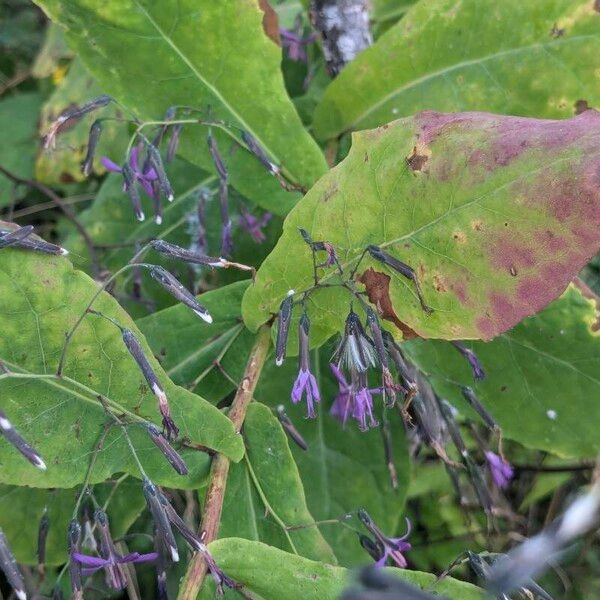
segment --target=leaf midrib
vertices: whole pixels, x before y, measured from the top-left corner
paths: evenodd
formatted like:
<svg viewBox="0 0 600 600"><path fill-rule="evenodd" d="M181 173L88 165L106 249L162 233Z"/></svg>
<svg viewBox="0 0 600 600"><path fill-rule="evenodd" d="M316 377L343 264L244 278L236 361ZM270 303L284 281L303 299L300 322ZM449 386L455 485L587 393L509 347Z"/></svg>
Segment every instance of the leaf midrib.
<svg viewBox="0 0 600 600"><path fill-rule="evenodd" d="M366 110L355 118L345 129L355 129L363 121L374 112L397 96L408 90L437 77L441 77L459 69L476 65L491 61L495 59L513 55L535 49L543 49L547 51L547 47L551 47L577 41L589 39L597 39L598 35L588 34L561 39L545 43L538 43L502 51L468 60L448 66L413 80L397 88L372 105Z"/></svg>

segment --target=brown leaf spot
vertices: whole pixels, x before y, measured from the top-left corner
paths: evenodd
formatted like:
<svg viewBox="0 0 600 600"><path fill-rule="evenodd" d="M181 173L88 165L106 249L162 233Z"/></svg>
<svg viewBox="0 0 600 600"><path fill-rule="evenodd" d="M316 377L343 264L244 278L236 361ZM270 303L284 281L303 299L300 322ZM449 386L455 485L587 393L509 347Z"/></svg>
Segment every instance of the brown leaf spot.
<svg viewBox="0 0 600 600"><path fill-rule="evenodd" d="M258 0L259 7L263 12L263 22L262 20L263 29L268 37L279 46L281 45L279 30L278 16L275 10L271 6L267 0Z"/></svg>
<svg viewBox="0 0 600 600"><path fill-rule="evenodd" d="M596 12L600 12L600 0L595 0L593 7Z"/></svg>
<svg viewBox="0 0 600 600"><path fill-rule="evenodd" d="M418 143L414 146L410 155L406 157L406 162L409 167L412 171L418 171L420 172L424 170L423 168L431 156L431 149L425 145Z"/></svg>
<svg viewBox="0 0 600 600"><path fill-rule="evenodd" d="M436 291L442 293L447 292L447 289L442 278L441 279L440 275L437 274L433 276L433 281L434 287Z"/></svg>
<svg viewBox="0 0 600 600"><path fill-rule="evenodd" d="M466 242L467 238L464 232L460 231L457 231L453 233L453 238L456 242L460 244L464 244Z"/></svg>
<svg viewBox="0 0 600 600"><path fill-rule="evenodd" d="M404 340L418 337L415 331L399 320L396 314L389 295L390 276L380 272L375 271L373 268L369 268L359 276L358 280L365 285L366 291L370 302L376 306L379 313L382 318L391 322L402 332Z"/></svg>
<svg viewBox="0 0 600 600"><path fill-rule="evenodd" d="M517 271L515 267L513 266L511 266L509 270L510 274L513 276L517 276Z"/></svg>
<svg viewBox="0 0 600 600"><path fill-rule="evenodd" d="M337 184L333 182L333 185L328 188L328 189L324 191L321 198L321 202L325 203L333 196L337 193L338 189Z"/></svg>
<svg viewBox="0 0 600 600"><path fill-rule="evenodd" d="M581 99L576 101L574 106L575 110L575 115L579 115L588 110L591 108L586 100ZM600 0L597 1L600 2Z"/></svg>
<svg viewBox="0 0 600 600"><path fill-rule="evenodd" d="M471 222L471 226L473 230L477 231L481 231L483 227L483 222L480 220L474 220L472 221Z"/></svg>
<svg viewBox="0 0 600 600"><path fill-rule="evenodd" d="M559 28L555 22L550 32L551 37L556 38L558 38L563 36L565 32L565 28Z"/></svg>

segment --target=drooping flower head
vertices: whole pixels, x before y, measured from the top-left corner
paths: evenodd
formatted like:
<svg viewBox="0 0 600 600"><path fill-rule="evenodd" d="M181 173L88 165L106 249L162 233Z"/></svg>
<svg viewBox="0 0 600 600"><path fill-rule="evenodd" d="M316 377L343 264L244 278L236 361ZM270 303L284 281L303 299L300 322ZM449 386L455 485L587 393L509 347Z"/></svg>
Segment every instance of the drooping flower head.
<svg viewBox="0 0 600 600"><path fill-rule="evenodd" d="M383 549L383 555L376 561L375 566L380 567L384 567L389 557L393 560L398 567L404 568L408 565L403 553L411 549L411 544L406 541L411 532L410 520L406 519L407 527L407 531L403 536L395 538L386 537L364 509L358 510L358 516L361 521L374 538L376 543L373 547L379 547Z"/></svg>
<svg viewBox="0 0 600 600"><path fill-rule="evenodd" d="M504 489L508 486L514 475L514 470L511 464L498 454L488 450L484 453L494 484L500 489Z"/></svg>
<svg viewBox="0 0 600 600"><path fill-rule="evenodd" d="M296 380L293 386L291 395L292 403L297 404L305 395L307 406L307 417L314 418L316 415L314 408L314 403L320 401L320 395L317 382L314 376L310 371L309 340L309 334L310 322L306 313L303 313L299 322L299 372Z"/></svg>
<svg viewBox="0 0 600 600"><path fill-rule="evenodd" d="M376 355L373 342L367 335L357 314L351 309L346 319L344 334L333 356L333 362L337 363L338 367L345 368L350 371L366 372L370 366L376 366Z"/></svg>

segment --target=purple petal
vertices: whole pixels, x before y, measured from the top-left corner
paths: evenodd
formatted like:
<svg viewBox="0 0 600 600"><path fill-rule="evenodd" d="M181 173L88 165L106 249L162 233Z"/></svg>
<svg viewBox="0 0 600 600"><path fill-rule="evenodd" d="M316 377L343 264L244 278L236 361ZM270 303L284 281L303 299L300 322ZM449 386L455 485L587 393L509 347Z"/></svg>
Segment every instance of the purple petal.
<svg viewBox="0 0 600 600"><path fill-rule="evenodd" d="M111 563L106 559L87 555L75 552L70 556L76 561L81 564L89 567L93 567L96 569L101 568Z"/></svg>
<svg viewBox="0 0 600 600"><path fill-rule="evenodd" d="M102 156L100 160L101 164L105 167L104 168L110 172L118 172L118 173L122 172L122 168L118 165L105 156Z"/></svg>
<svg viewBox="0 0 600 600"><path fill-rule="evenodd" d="M301 369L299 372L292 389L291 395L292 403L296 404L301 401L303 394L308 382L308 372Z"/></svg>

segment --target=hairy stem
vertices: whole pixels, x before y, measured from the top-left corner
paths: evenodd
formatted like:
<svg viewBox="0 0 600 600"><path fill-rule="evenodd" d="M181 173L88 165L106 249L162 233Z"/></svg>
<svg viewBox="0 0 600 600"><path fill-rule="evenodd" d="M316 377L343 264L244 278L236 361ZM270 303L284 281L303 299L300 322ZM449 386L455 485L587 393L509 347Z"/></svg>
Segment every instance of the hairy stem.
<svg viewBox="0 0 600 600"><path fill-rule="evenodd" d="M266 358L270 342L270 324L265 324L259 331L247 362L244 374L242 378L229 412L229 417L233 424L236 431L240 431ZM216 539L220 522L230 462L224 455L217 454L212 462L209 485L206 494L203 512L203 517L199 532L206 545ZM178 595L178 600L196 600L207 572L207 565L201 554L197 553L192 557Z"/></svg>

